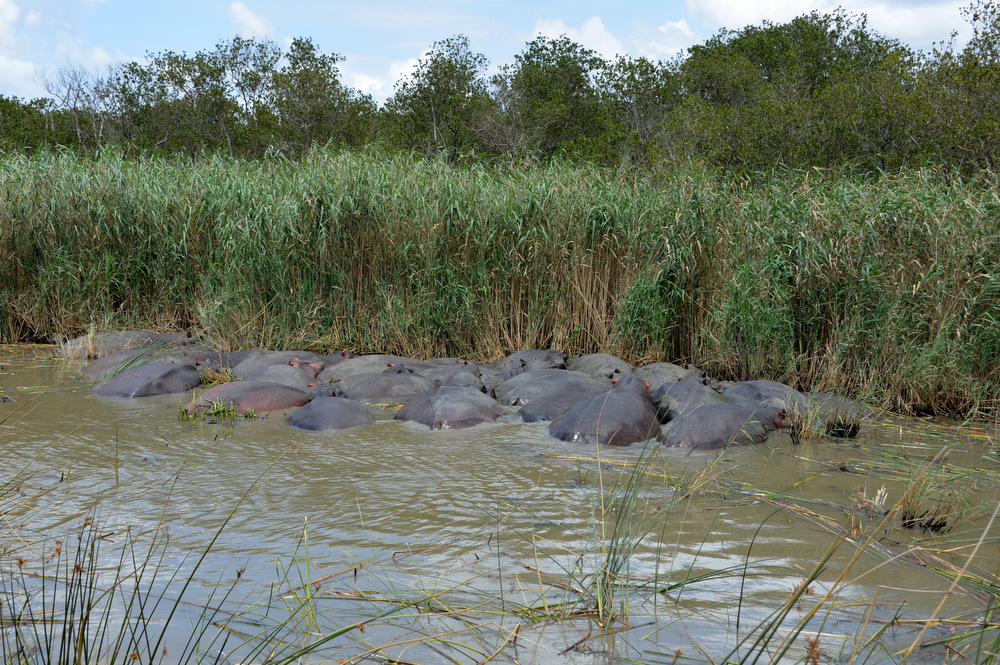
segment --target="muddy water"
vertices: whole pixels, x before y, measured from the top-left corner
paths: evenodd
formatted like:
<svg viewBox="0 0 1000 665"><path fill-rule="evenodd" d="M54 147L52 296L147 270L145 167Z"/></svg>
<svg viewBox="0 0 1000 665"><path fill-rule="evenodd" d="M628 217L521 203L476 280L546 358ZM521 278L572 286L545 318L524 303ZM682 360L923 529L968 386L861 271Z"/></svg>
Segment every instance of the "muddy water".
<svg viewBox="0 0 1000 665"><path fill-rule="evenodd" d="M995 583L998 533L988 520L999 499L1000 467L990 431L882 417L852 442L819 437L795 447L781 434L761 448L734 449L722 454L656 449L637 495L628 494L629 465L642 460L639 447L597 450L551 439L544 424L523 424L512 411L494 425L441 433L392 420L392 411L375 409L376 424L348 431L317 433L288 428L283 413L252 421L195 422L178 419L178 407L189 395L114 401L92 397L78 362L48 358L45 349L8 349L0 364L0 454L4 471L19 487L2 501L2 570L36 568L90 516L101 526L104 578L110 579L128 535L165 556L154 589L172 599L179 593L169 574L193 578L181 615L167 626L171 655L178 655L206 606L221 606L220 594L233 587L224 609L237 613L239 631L250 634L287 617L303 583L314 581L314 604L281 634L285 643L303 643L356 621L366 622L310 656L320 662L367 655L420 662L502 662L673 662L679 650L694 660L747 657L758 630L824 560L823 570L777 628L760 662L776 659L785 638L805 626L783 659L803 659L811 639L823 658L895 663L897 652L917 643L912 659L940 660L945 638L973 627L927 623L931 617L981 621L988 601L936 571L966 567ZM960 500L965 512L946 533L902 527L894 517L881 526L878 508L862 511L861 488L870 499L884 486L890 508L924 468L935 496ZM630 526L640 539L616 558L630 590L619 589L611 603L626 620L599 625L587 586L611 542ZM380 621L376 616L404 602L426 601ZM236 663L243 655L232 639L224 655ZM558 614L561 606L567 618L541 621L542 613ZM631 517L614 518L623 505Z"/></svg>

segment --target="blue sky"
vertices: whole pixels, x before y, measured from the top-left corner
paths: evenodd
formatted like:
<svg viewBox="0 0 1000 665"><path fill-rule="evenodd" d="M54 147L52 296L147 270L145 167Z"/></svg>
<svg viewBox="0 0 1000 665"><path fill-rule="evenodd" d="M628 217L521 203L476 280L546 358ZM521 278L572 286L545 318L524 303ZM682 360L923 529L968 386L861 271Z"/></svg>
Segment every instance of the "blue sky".
<svg viewBox="0 0 1000 665"><path fill-rule="evenodd" d="M563 34L611 59L617 54L665 59L705 40L724 27L735 29L764 21L783 22L814 9L828 13L840 6L850 13L867 13L870 28L923 51L959 32L959 45L969 30L959 10L970 0L884 0L874 2L811 0L620 0L616 2L492 0L355 0L347 3L315 0L0 0L0 94L31 98L45 95L39 76L54 77L67 63L101 73L111 64L128 60L143 60L147 52L175 51L191 54L236 35L268 38L284 46L294 37L308 37L324 51L344 55L341 69L346 83L383 101L433 42L461 33L468 37L473 50L485 54L494 68L509 62L538 34L556 37Z"/></svg>

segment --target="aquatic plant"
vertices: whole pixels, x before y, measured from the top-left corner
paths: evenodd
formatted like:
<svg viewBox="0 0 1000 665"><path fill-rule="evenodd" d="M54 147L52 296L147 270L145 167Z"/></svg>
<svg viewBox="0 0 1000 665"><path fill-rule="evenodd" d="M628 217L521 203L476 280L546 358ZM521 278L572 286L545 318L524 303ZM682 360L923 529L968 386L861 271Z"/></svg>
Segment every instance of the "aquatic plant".
<svg viewBox="0 0 1000 665"><path fill-rule="evenodd" d="M226 346L384 351L417 356L459 355L489 360L523 347L612 352L632 361L693 361L722 379L771 378L805 389L832 389L896 411L997 419L1000 378L1000 250L994 234L999 181L989 173L967 178L931 168L871 176L844 170L778 171L751 177L685 166L639 176L591 166L561 163L497 169L374 151L314 150L299 164L275 157L260 160L125 158L111 150L89 161L59 153L0 157L0 278L0 340L42 340L94 327L203 330Z"/></svg>

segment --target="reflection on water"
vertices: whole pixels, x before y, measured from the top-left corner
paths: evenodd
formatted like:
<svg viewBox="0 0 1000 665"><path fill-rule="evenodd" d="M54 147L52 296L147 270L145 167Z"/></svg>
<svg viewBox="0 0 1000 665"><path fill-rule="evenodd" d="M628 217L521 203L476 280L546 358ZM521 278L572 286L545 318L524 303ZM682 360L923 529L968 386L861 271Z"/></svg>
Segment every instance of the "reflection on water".
<svg viewBox="0 0 1000 665"><path fill-rule="evenodd" d="M391 419L392 411L376 410L376 423L355 430L317 433L293 430L279 413L260 420L212 424L178 419L178 407L189 395L114 401L92 397L77 363L34 354L0 358L0 429L0 453L8 477L23 469L16 500L4 500L4 571L14 554L34 566L54 540L75 531L86 516L97 515L110 553L131 534L169 537L164 566L190 573L198 556L213 544L185 599L196 602L239 578L239 599L265 598L282 578L316 582L316 630L323 633L429 594L443 607L464 608L466 613L409 613L339 637L320 658L352 658L378 644L401 643L381 653L422 662L477 662L497 650L494 662L542 663L561 653L565 662L675 662L679 651L694 659L746 656L754 639L744 640L778 610L825 558L827 564L773 636L771 646L781 644L802 620L808 627L788 655L803 659L812 638L825 659L871 654L871 662L892 661L891 653L907 647L932 615L982 621L986 595L971 593L941 572L966 566L997 502L997 455L984 432L883 417L853 442L819 438L794 447L785 436L775 436L768 447L734 449L722 454L658 449L638 498L627 493L628 464L641 457L639 447L596 450L550 438L544 423L523 424L513 409L495 425L437 432ZM938 475L937 498L952 490L965 507L965 519L946 535L901 528L892 517L878 530L879 511L865 512L859 489L872 498L883 485L891 508L923 467ZM615 538L614 511L624 501L640 533L620 571L637 588L614 599L630 620L601 627L578 599L602 561L602 544ZM997 570L996 532L990 529L970 568L988 577ZM529 619L565 605L576 618L538 623ZM933 624L920 639L926 644L952 634ZM455 634L432 648L418 644L420 635ZM878 648L854 652L862 637L879 632ZM940 659L940 646L916 651L912 658ZM859 557L857 545L870 539L868 550ZM825 602L813 618L808 615L820 598ZM921 555L902 556L916 543ZM465 653L454 644L476 645Z"/></svg>

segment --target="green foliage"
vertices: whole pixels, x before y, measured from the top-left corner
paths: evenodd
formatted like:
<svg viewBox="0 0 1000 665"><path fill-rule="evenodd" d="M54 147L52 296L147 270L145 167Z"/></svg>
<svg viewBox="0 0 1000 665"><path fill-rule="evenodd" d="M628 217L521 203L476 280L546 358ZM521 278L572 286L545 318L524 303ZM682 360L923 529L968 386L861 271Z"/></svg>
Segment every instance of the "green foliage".
<svg viewBox="0 0 1000 665"><path fill-rule="evenodd" d="M96 322L106 327L194 327L231 345L397 352L406 355L462 355L495 358L522 347L615 352L631 360L696 362L720 377L780 379L801 386L864 394L894 409L956 414L995 413L1000 347L1000 249L996 237L998 179L988 174L967 181L953 172L918 170L868 179L850 171L782 171L755 179L687 167L650 176L558 162L531 168L489 169L403 155L314 150L299 164L277 157L254 161L145 158L135 162L109 152L86 162L66 154L0 159L0 332L3 341L27 341L83 332Z"/></svg>
<svg viewBox="0 0 1000 665"><path fill-rule="evenodd" d="M517 152L538 160L546 161L557 155L577 156L585 158L596 157L594 140L603 132L604 119L594 78L604 64L595 52L572 41L565 35L557 39L540 36L528 43L526 49L515 57L515 64L505 66L492 80L501 109L514 118L523 131L518 137Z"/></svg>
<svg viewBox="0 0 1000 665"><path fill-rule="evenodd" d="M30 102L24 102L16 98L0 95L0 151L29 151L41 147L44 143L46 132L44 111L48 105L48 100L37 99Z"/></svg>
<svg viewBox="0 0 1000 665"><path fill-rule="evenodd" d="M487 87L483 75L488 63L484 55L470 51L467 37L459 35L434 44L429 52L419 60L411 77L398 82L395 95L388 102L386 112L392 117L398 146L408 149L415 149L430 157L441 151L451 160L474 149L478 142L475 131L488 101Z"/></svg>
<svg viewBox="0 0 1000 665"><path fill-rule="evenodd" d="M4 99L0 105L0 148L19 151L63 145L89 156L110 145L130 156L148 154L201 156L211 154L258 158L274 151L299 159L317 145L416 151L428 158L441 151L452 162L527 164L558 159L648 170L694 162L753 174L783 168L836 168L846 164L868 173L934 164L968 173L996 168L1000 154L1000 11L993 1L975 0L961 12L972 28L972 40L958 53L950 43L924 55L870 29L864 15L812 11L787 21L725 30L669 61L619 57L611 62L567 37L537 37L487 81L487 62L461 34L435 43L383 107L342 83L338 54L322 52L309 38L293 39L285 50L269 40L235 38L191 55L169 51L148 54L147 62L116 65L102 75L69 65L45 84L51 99L28 102Z"/></svg>

